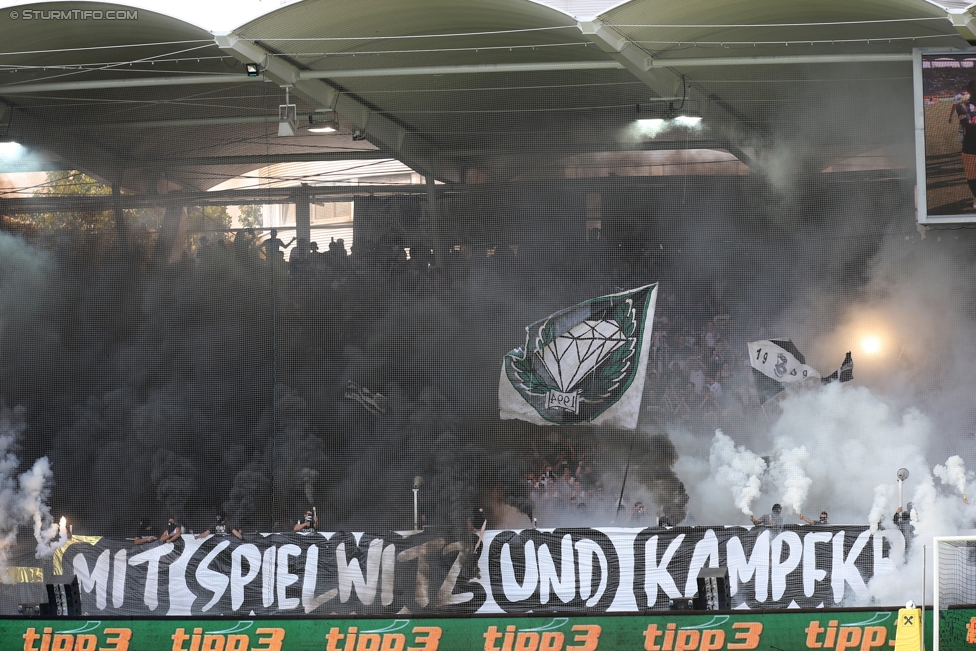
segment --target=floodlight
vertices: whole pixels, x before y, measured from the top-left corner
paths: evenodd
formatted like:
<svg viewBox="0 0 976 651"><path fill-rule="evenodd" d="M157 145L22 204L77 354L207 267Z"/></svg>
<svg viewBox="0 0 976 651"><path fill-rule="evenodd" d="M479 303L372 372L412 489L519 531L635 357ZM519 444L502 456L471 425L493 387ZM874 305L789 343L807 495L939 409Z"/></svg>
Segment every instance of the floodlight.
<svg viewBox="0 0 976 651"><path fill-rule="evenodd" d="M638 118L637 122L643 126L648 127L652 129L658 129L664 126L665 120L661 118Z"/></svg>
<svg viewBox="0 0 976 651"><path fill-rule="evenodd" d="M254 63L245 63L245 69L248 77L258 77L260 74L260 70L258 64Z"/></svg>
<svg viewBox="0 0 976 651"><path fill-rule="evenodd" d="M333 109L331 119L319 122L315 121L314 116L310 114L308 118L309 124L308 132L312 133L323 133L328 134L335 133L339 130L340 126L338 122L335 118L335 113Z"/></svg>
<svg viewBox="0 0 976 651"><path fill-rule="evenodd" d="M674 117L674 121L679 124L690 127L699 125L702 121L702 117L693 115L679 115Z"/></svg>
<svg viewBox="0 0 976 651"><path fill-rule="evenodd" d="M689 100L687 96L687 85L684 75L682 75L682 95L678 97L663 97L651 98L647 101L653 104L646 106L637 103L636 109L638 116L638 122L645 126L659 128L668 123L689 127L697 127L703 120L696 100Z"/></svg>
<svg viewBox="0 0 976 651"><path fill-rule="evenodd" d="M660 104L652 104L648 105L636 104L636 118L638 122L643 122L658 121L662 122L670 116L666 105Z"/></svg>
<svg viewBox="0 0 976 651"><path fill-rule="evenodd" d="M695 108L683 106L673 110L673 121L678 124L688 127L694 127L699 125L703 120L701 113Z"/></svg>
<svg viewBox="0 0 976 651"><path fill-rule="evenodd" d="M336 133L339 129L339 123L334 120L331 120L319 123L313 123L317 126L307 128L310 133Z"/></svg>
<svg viewBox="0 0 976 651"><path fill-rule="evenodd" d="M19 157L23 151L23 146L14 141L0 141L0 158L4 158L7 159Z"/></svg>

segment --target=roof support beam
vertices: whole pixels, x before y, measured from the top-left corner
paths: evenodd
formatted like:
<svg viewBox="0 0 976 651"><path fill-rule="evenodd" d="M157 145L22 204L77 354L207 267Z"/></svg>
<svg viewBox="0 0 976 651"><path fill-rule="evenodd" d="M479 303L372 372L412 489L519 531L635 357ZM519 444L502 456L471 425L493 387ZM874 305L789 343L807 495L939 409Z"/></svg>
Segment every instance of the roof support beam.
<svg viewBox="0 0 976 651"><path fill-rule="evenodd" d="M480 191L503 192L521 188L536 191L553 191L558 188L569 190L654 190L664 187L679 187L686 182L678 175L670 176L627 177L600 177L576 179L551 178L512 182L497 182L481 184L437 184L437 195L466 193L476 189ZM294 202L295 185L290 187L228 190L208 192L176 192L163 195L136 195L122 194L117 202L124 209L149 207L268 204L285 204ZM0 198L0 214L12 214L46 212L69 212L81 210L106 211L115 208L113 195L44 195L35 197ZM352 197L379 195L414 195L420 200L429 197L429 186L425 184L311 186L307 189L310 201L349 201ZM875 171L831 173L819 173L820 182L857 185L869 181L885 182L894 179L906 179L911 169ZM753 184L761 188L762 180L739 176L716 175L708 178L710 184L720 183Z"/></svg>
<svg viewBox="0 0 976 651"><path fill-rule="evenodd" d="M951 10L947 12L948 17L955 28L967 41L971 42L976 41L976 22L971 14L967 11L955 11Z"/></svg>
<svg viewBox="0 0 976 651"><path fill-rule="evenodd" d="M384 114L378 112L355 97L319 79L301 79L301 69L257 44L241 38L234 32L216 35L217 45L243 62L257 63L263 67L265 77L284 87L292 87L318 108L333 109L366 133L368 140L378 147L392 152L401 162L425 175L433 175L437 178L455 180L459 174L460 164L437 149L426 140Z"/></svg>
<svg viewBox="0 0 976 651"><path fill-rule="evenodd" d="M218 74L216 75L186 75L167 77L155 77L62 82L42 82L0 86L0 96L46 92L127 88L205 84L240 83L245 82L266 81L259 77L250 77L238 74Z"/></svg>
<svg viewBox="0 0 976 651"><path fill-rule="evenodd" d="M578 26L583 36L621 63L625 68L646 85L659 97L670 97L682 93L681 77L672 70L675 64L657 65L649 53L600 21L596 19L589 21L579 21ZM709 93L693 84L687 84L687 91L699 92L703 97L701 104L704 111L705 106L718 117L730 122L729 127L730 136L742 140L749 139L756 130L756 126L750 124L727 103L713 93Z"/></svg>
<svg viewBox="0 0 976 651"><path fill-rule="evenodd" d="M388 152L378 151L344 151L309 153L275 154L193 157L155 161L153 166L161 168L230 165L270 165L280 163L309 162L339 162L344 161L389 159L393 156Z"/></svg>
<svg viewBox="0 0 976 651"><path fill-rule="evenodd" d="M296 80L354 78L389 76L417 76L447 74L460 74L538 72L576 70L619 69L624 66L614 61L579 61L575 62L552 62L517 64L499 64L405 67L370 69L355 69L324 71L318 70L299 70ZM193 75L58 82L46 82L0 85L0 96L49 92L73 91L209 84L233 84L245 82L265 82L270 80L265 77L251 77L239 74L216 74L212 75Z"/></svg>
<svg viewBox="0 0 976 651"><path fill-rule="evenodd" d="M678 78L672 73L652 70L651 57L647 52L598 20L582 21L577 24L584 37L609 55L656 93L659 97L672 96L680 90L680 84L676 84Z"/></svg>
<svg viewBox="0 0 976 651"><path fill-rule="evenodd" d="M786 65L860 63L893 62L912 62L912 53L901 53L854 54L846 55L791 55L747 57L712 57L690 58L655 58L649 60L651 68L718 67L725 66L760 65Z"/></svg>
<svg viewBox="0 0 976 651"><path fill-rule="evenodd" d="M65 163L60 161L46 160L33 160L29 159L25 161L5 161L0 164L0 174L28 173L35 172L61 171L73 169L71 165Z"/></svg>
<svg viewBox="0 0 976 651"><path fill-rule="evenodd" d="M0 213L9 214L39 212L68 212L81 210L106 211L116 208L129 209L148 207L173 206L274 204L295 203L296 186L275 188L258 188L189 192L171 192L164 195L152 194L91 195L38 195L31 197L0 198ZM428 192L427 184L390 184L386 185L352 185L308 186L306 190L309 201L314 201L320 197L410 194L426 196Z"/></svg>
<svg viewBox="0 0 976 651"><path fill-rule="evenodd" d="M576 62L553 62L514 64L491 64L444 66L399 67L395 68L328 70L304 70L299 73L299 79L324 79L357 78L387 76L418 76L452 74L515 73L528 72L575 71L583 70L622 69L623 65L616 61L580 61Z"/></svg>

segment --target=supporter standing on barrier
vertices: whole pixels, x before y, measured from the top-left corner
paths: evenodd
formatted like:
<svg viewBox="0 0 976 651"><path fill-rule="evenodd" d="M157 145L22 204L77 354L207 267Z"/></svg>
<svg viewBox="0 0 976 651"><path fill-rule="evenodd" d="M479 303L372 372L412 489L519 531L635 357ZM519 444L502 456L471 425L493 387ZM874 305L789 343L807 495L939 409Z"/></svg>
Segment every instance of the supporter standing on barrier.
<svg viewBox="0 0 976 651"><path fill-rule="evenodd" d="M772 506L771 513L764 515L758 519L753 516L749 516L752 523L756 525L771 527L781 527L784 522L781 505L777 503Z"/></svg>
<svg viewBox="0 0 976 651"><path fill-rule="evenodd" d="M647 525L648 515L645 507L642 501L636 501L632 507L628 517L627 524L634 527L642 527Z"/></svg>
<svg viewBox="0 0 976 651"><path fill-rule="evenodd" d="M828 514L825 510L820 513L819 519L815 521L802 515L803 514L798 514L798 518L808 524L815 525L829 525Z"/></svg>
<svg viewBox="0 0 976 651"><path fill-rule="evenodd" d="M182 527L176 523L176 519L170 515L167 525L162 534L159 538L160 542L170 542L175 540L182 535Z"/></svg>
<svg viewBox="0 0 976 651"><path fill-rule="evenodd" d="M158 541L160 536L159 530L151 523L150 518L143 518L140 522L138 531L134 538L134 543L137 545Z"/></svg>
<svg viewBox="0 0 976 651"><path fill-rule="evenodd" d="M230 533L242 541L244 539L238 529L228 526L225 518L222 514L217 514L213 527L195 536L196 539L204 538L208 536L212 533L217 536L225 536Z"/></svg>
<svg viewBox="0 0 976 651"><path fill-rule="evenodd" d="M296 532L301 532L303 531L316 532L318 524L317 515L313 507L306 510L306 511L303 517L294 525L293 530Z"/></svg>
<svg viewBox="0 0 976 651"><path fill-rule="evenodd" d="M278 238L278 230L273 228L270 231L269 238L259 246L264 251L266 259L271 260L277 263L280 258L283 262L283 250L292 244L298 238L294 237L287 244Z"/></svg>
<svg viewBox="0 0 976 651"><path fill-rule="evenodd" d="M912 533L912 517L914 510L912 502L907 502L907 509L903 509L900 505L896 510L892 519L895 526L901 530L907 541L910 537ZM916 518L917 520L917 514L915 514Z"/></svg>

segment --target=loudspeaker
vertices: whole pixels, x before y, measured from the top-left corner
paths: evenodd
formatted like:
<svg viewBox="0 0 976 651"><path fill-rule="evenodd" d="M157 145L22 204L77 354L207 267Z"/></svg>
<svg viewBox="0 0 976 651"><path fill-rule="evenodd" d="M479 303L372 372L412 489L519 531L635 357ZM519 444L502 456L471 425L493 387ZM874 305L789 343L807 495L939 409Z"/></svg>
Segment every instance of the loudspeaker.
<svg viewBox="0 0 976 651"><path fill-rule="evenodd" d="M729 592L729 567L708 567L698 573L698 593L695 597L695 610L729 610L732 606L732 598Z"/></svg>
<svg viewBox="0 0 976 651"><path fill-rule="evenodd" d="M695 598L694 610L730 610L731 604L727 566L717 568L703 568L699 573L697 578L698 592Z"/></svg>
<svg viewBox="0 0 976 651"><path fill-rule="evenodd" d="M49 616L50 612L49 604L45 603L21 603L18 607L18 613L24 617L45 617Z"/></svg>
<svg viewBox="0 0 976 651"><path fill-rule="evenodd" d="M694 601L686 599L678 599L674 600L669 600L669 610L689 610L689 611L694 609Z"/></svg>
<svg viewBox="0 0 976 651"><path fill-rule="evenodd" d="M61 583L47 584L48 604L51 616L77 616L82 614L80 592L77 577L72 577L71 582Z"/></svg>

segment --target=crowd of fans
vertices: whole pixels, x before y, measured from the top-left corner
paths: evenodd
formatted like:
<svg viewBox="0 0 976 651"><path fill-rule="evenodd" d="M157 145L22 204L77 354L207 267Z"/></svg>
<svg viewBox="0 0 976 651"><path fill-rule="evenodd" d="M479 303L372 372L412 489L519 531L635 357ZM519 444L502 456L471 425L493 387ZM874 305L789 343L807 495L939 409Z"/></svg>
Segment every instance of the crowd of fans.
<svg viewBox="0 0 976 651"><path fill-rule="evenodd" d="M447 245L437 255L429 242L407 247L400 241L370 241L350 248L341 238L324 246L298 238L281 239L273 228L265 234L248 228L229 234L195 235L169 274L245 269L250 279L278 277L284 290L275 299L286 309L305 318L295 326L319 329L302 338L339 351L350 345L368 349L365 338L391 298L462 297L505 294L519 301L563 307L582 300L658 281L660 285L640 425L662 433L669 427L679 427L701 436L705 447L718 427L733 433L739 428L752 427L761 417L758 399L752 384L745 342L766 336L761 324L744 309L730 278L694 280L687 277L687 264L678 247L653 244L609 244L597 229L588 233L585 241L568 247L539 240L519 245ZM553 453L530 452L523 477L537 523L547 526L582 521L598 524L653 524L664 514L655 505L645 507L629 483L619 512L621 481L618 468L607 470L600 445L567 437ZM144 266L159 263L162 253L151 253L153 241L129 242ZM90 257L108 259L113 256L104 250ZM64 250L77 257L79 249L68 246ZM410 390L408 376L399 381Z"/></svg>
<svg viewBox="0 0 976 651"><path fill-rule="evenodd" d="M348 250L343 239L331 241L325 251L319 251L318 243L296 238L286 244L273 231L259 245L253 231L238 232L231 246L219 239L215 246L202 237L195 253L198 260L220 253L229 256L231 247L238 257L259 256L275 260L281 271L289 273L294 287L327 284L347 306L358 298L395 293L444 293L462 290L473 275L479 283L486 277L513 283L521 294L574 284L576 296L566 300L584 299L651 282L661 282L643 402L646 422L653 425L675 425L710 436L716 428L734 430L760 407L749 371L746 342L766 336L763 326L751 316L742 328L727 301L733 290L720 282L697 286L682 286L673 260L650 249L607 246L595 230L579 255L545 262L547 279L539 283L539 252L528 246L455 246L448 250L440 267L430 246L379 245L369 241L362 251ZM286 260L284 251L294 242ZM566 264L575 259L578 265Z"/></svg>
<svg viewBox="0 0 976 651"><path fill-rule="evenodd" d="M654 333L645 388L644 408L649 414L649 420L681 427L703 434L713 433L716 429L735 430L759 409L759 400L751 378L746 342L734 329L734 320L728 313L720 313L699 323L687 318L677 317L670 319L664 317ZM766 334L757 327L753 336L758 339ZM716 311L724 311L724 307L717 307Z"/></svg>
<svg viewBox="0 0 976 651"><path fill-rule="evenodd" d="M287 277L297 304L310 288L324 288L347 322L337 333L336 346L355 337L357 323L369 310L364 297L381 298L392 295L448 295L470 291L471 286L494 285L524 297L542 296L544 292L565 292L565 304L652 282L661 282L642 406L641 424L654 428L681 427L709 440L717 428L732 432L756 425L761 415L747 357L746 341L767 336L759 321L740 308L733 316L734 289L725 281L698 283L682 281L680 252L664 253L660 247L613 246L601 239L599 230L591 231L583 247L566 256L530 245L454 246L444 252L439 266L432 247L368 242L362 247L347 248L343 240L331 241L323 252L317 243L295 238L285 243L273 229L261 243L253 231L239 231L232 242L199 240L193 255L198 264L218 255L265 261ZM554 455L533 454L525 477L536 520L548 526L563 522L624 523L634 519L650 522L661 516L635 501L628 490L621 513L617 513L620 481L615 475L613 486L605 485L598 448L582 445L577 450L567 437ZM745 327L738 322L745 314Z"/></svg>
<svg viewBox="0 0 976 651"><path fill-rule="evenodd" d="M594 468L594 459L600 456L598 445L574 441L568 437L558 435L558 443L549 453L532 450L525 455L528 469L524 477L529 493L535 520L549 526L561 524L564 519L572 522L581 520L600 524L612 519L613 511L608 494L600 475Z"/></svg>

